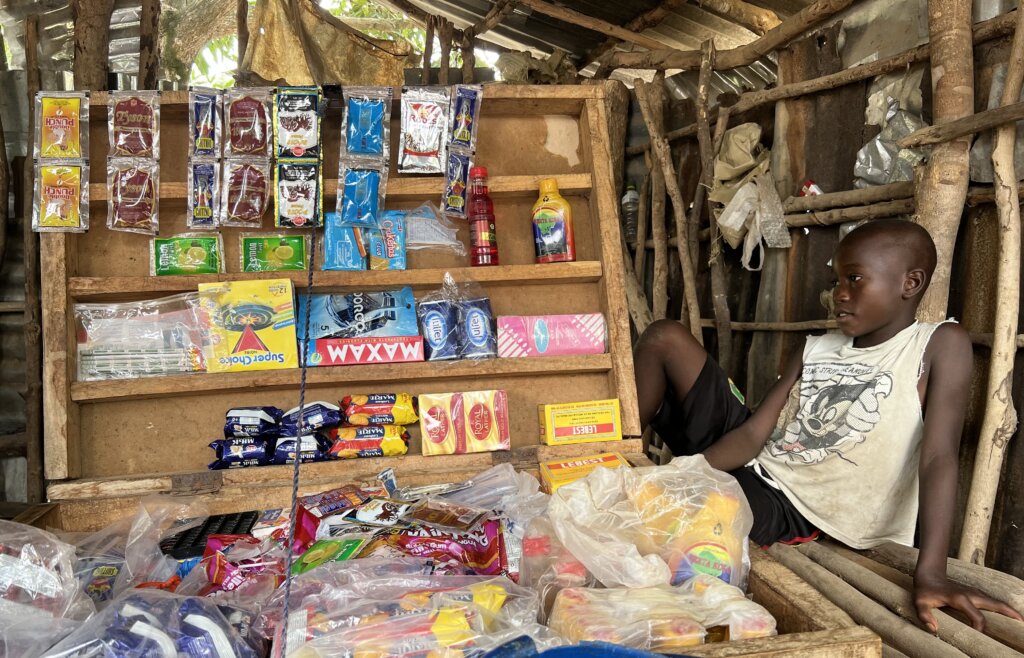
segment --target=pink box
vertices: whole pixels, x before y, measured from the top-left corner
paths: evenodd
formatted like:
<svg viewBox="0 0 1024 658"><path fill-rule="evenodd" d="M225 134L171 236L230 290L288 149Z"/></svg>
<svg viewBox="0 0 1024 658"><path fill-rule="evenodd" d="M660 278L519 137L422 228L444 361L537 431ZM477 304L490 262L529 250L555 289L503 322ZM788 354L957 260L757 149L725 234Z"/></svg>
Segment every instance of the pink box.
<svg viewBox="0 0 1024 658"><path fill-rule="evenodd" d="M498 316L498 356L508 358L565 355L598 354L606 352L607 328L603 313L587 314L532 316Z"/></svg>

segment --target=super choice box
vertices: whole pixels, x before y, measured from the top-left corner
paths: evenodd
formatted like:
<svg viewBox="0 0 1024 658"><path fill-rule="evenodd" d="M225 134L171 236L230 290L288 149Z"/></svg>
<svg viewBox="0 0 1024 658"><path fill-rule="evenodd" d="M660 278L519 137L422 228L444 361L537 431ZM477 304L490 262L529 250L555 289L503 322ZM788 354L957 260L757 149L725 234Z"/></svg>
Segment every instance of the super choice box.
<svg viewBox="0 0 1024 658"><path fill-rule="evenodd" d="M618 440L622 439L620 404L618 398L594 401L539 405L538 410L541 438L549 446Z"/></svg>
<svg viewBox="0 0 1024 658"><path fill-rule="evenodd" d="M540 471L542 487L545 492L551 494L560 488L586 476L597 468L631 468L629 463L620 453L608 452L595 455L568 460L552 461L540 464Z"/></svg>

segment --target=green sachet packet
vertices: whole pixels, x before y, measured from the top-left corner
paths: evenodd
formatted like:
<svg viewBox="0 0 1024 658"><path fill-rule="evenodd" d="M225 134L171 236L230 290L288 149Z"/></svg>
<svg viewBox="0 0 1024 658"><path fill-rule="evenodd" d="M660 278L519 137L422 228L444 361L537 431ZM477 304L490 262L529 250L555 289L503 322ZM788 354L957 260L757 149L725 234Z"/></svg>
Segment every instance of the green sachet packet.
<svg viewBox="0 0 1024 658"><path fill-rule="evenodd" d="M165 238L155 237L151 241L151 264L150 273L155 276L170 275L213 274L223 273L223 249L220 235L186 233Z"/></svg>
<svg viewBox="0 0 1024 658"><path fill-rule="evenodd" d="M307 269L310 239L308 235L286 233L268 234L243 233L240 238L241 271L246 272L281 271L296 270L302 271Z"/></svg>
<svg viewBox="0 0 1024 658"><path fill-rule="evenodd" d="M336 540L332 539L323 539L317 541L300 557L292 564L292 575L299 575L328 562L343 561L354 558L366 542L366 538L361 537Z"/></svg>

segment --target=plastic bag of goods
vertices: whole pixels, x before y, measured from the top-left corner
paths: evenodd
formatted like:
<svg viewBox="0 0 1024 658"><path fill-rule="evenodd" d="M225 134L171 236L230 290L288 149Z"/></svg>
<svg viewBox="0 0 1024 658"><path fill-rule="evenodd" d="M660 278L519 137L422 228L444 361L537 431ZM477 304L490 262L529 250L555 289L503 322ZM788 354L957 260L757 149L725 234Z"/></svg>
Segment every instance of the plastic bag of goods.
<svg viewBox="0 0 1024 658"><path fill-rule="evenodd" d="M744 587L749 566L746 540L752 524L752 513L740 486L732 476L710 467L702 456L677 457L668 465L633 469L597 469L584 479L558 490L549 503L549 515L559 539L606 587L649 587L667 584L677 585L699 573L711 575L738 587Z"/></svg>

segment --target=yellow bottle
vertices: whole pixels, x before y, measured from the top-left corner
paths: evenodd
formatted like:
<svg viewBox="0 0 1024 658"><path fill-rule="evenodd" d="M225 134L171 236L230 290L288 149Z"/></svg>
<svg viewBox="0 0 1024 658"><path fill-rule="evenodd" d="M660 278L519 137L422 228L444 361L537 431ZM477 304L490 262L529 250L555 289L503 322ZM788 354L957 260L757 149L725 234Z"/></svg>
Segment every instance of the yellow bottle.
<svg viewBox="0 0 1024 658"><path fill-rule="evenodd" d="M531 212L535 242L536 262L541 264L576 260L575 247L571 206L559 193L556 178L547 178L540 181L540 195Z"/></svg>

